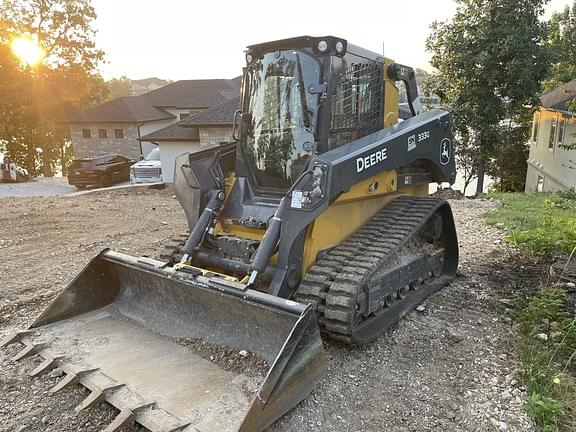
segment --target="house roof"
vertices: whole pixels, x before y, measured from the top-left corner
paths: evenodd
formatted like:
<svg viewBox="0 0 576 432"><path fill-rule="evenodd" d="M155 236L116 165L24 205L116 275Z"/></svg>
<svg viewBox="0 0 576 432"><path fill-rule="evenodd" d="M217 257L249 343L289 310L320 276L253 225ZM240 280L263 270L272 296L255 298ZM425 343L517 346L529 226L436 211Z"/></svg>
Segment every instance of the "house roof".
<svg viewBox="0 0 576 432"><path fill-rule="evenodd" d="M197 128L189 127L181 127L181 121L138 138L141 141L199 141L199 132Z"/></svg>
<svg viewBox="0 0 576 432"><path fill-rule="evenodd" d="M210 108L237 96L240 92L241 77L232 79L184 80L175 82L139 96L121 97L80 113L76 113L69 117L69 123L127 122L128 123L170 119L175 117L161 108Z"/></svg>
<svg viewBox="0 0 576 432"><path fill-rule="evenodd" d="M233 122L234 112L240 108L240 97L239 95L231 99L225 101L213 107L200 112L187 118L180 122L181 125L185 127L198 126L208 126L231 125Z"/></svg>
<svg viewBox="0 0 576 432"><path fill-rule="evenodd" d="M234 113L240 106L240 95L233 98L182 120L169 126L139 138L142 141L195 141L199 140L199 135L198 126L213 126L232 125Z"/></svg>
<svg viewBox="0 0 576 432"><path fill-rule="evenodd" d="M153 106L145 99L139 96L131 96L129 97L121 97L82 112L72 114L69 118L70 123L114 122L117 123L130 123L169 119L174 118L173 115L163 110L158 109Z"/></svg>
<svg viewBox="0 0 576 432"><path fill-rule="evenodd" d="M575 79L558 87L551 91L541 96L541 102L544 107L559 110L565 111L569 111L568 107L566 106L567 102L571 101L576 95L576 79Z"/></svg>
<svg viewBox="0 0 576 432"><path fill-rule="evenodd" d="M172 83L165 86L142 95L150 104L156 107L200 108L210 108L235 96L240 93L240 77L231 80L223 79L193 80L183 80Z"/></svg>

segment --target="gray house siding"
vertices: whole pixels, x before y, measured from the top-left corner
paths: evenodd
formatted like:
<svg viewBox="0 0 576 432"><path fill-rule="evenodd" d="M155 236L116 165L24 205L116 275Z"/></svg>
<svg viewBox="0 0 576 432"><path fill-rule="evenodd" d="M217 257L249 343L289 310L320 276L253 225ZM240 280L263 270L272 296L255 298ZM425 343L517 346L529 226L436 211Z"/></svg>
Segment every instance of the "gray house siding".
<svg viewBox="0 0 576 432"><path fill-rule="evenodd" d="M205 147L209 147L218 145L221 143L228 143L233 141L232 136L232 127L230 126L228 127L200 127L199 130L200 142L201 146Z"/></svg>
<svg viewBox="0 0 576 432"><path fill-rule="evenodd" d="M576 151L563 149L561 144L570 144L576 142L576 117L570 113L542 108L539 112L535 113L528 161L528 168L526 180L525 192L529 193L536 192L553 192L576 187Z"/></svg>

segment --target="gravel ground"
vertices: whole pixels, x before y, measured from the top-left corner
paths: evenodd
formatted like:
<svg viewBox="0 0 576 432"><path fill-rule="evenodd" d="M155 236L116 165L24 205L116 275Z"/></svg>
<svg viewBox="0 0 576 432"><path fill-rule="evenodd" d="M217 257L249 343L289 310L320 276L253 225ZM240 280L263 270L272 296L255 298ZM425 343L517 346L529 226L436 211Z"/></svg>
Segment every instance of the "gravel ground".
<svg viewBox="0 0 576 432"><path fill-rule="evenodd" d="M534 426L521 409L523 393L514 380L514 359L508 349L511 324L498 300L504 296L504 288L491 276L500 271L508 252L500 242L502 233L481 223L479 216L496 204L490 201L460 200L452 202L461 244L461 275L448 287L428 300L421 311L415 311L374 343L362 348L351 348L329 341L325 342L330 368L327 376L306 400L270 428L272 432L310 431L534 431ZM0 337L28 324L81 268L93 256L105 247L136 255L153 255L163 240L185 229L185 218L178 204L168 191L132 190L96 193L73 197L31 198L7 198L0 200L0 252L2 264L0 275ZM47 390L58 381L58 371L32 379L26 375L37 360L31 358L16 364L8 360L15 349L0 350L0 431L99 431L115 416L114 410L104 404L76 415L73 408L87 393L79 386L53 396ZM124 431L140 430L137 426L129 426Z"/></svg>

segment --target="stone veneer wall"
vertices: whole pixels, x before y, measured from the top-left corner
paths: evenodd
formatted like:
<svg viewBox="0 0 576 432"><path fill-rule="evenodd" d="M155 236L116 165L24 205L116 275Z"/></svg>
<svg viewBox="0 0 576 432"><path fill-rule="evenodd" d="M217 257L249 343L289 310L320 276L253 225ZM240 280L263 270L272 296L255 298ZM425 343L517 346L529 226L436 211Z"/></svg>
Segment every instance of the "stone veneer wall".
<svg viewBox="0 0 576 432"><path fill-rule="evenodd" d="M201 146L209 147L217 145L222 142L232 142L232 127L231 126L227 127L199 127L199 140Z"/></svg>
<svg viewBox="0 0 576 432"><path fill-rule="evenodd" d="M119 124L112 123L108 124L74 124L70 125L70 131L74 157L75 159L98 156L113 153L119 154L126 157L134 159L138 159L141 154L140 144L138 140L138 133L136 124ZM107 138L103 139L99 138L98 129L107 129ZM91 129L91 138L83 138L82 129ZM124 138L115 138L115 129L123 129Z"/></svg>

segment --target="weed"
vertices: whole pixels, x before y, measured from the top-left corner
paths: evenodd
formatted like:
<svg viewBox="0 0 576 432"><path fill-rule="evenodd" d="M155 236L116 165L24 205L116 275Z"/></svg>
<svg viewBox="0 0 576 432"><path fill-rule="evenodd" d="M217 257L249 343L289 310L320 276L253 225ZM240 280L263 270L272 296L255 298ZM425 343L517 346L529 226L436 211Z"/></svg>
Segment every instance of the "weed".
<svg viewBox="0 0 576 432"><path fill-rule="evenodd" d="M485 215L487 223L493 225L497 223L504 223L509 234L504 238L514 245L521 245L531 253L540 254L550 256L556 253L569 254L576 245L576 200L571 199L557 194L528 194L492 194L501 201L502 205L497 211Z"/></svg>
<svg viewBox="0 0 576 432"><path fill-rule="evenodd" d="M524 407L534 418L541 431L548 432L576 432L576 314L573 296L560 281L546 280L538 292L528 298L517 316L519 324L516 345L520 363L520 380L528 390ZM520 247L519 256L526 252L535 255L551 256L557 254L569 255L568 262L576 257L576 196L572 191L564 194L494 194L502 203L501 208L485 216L489 224L503 224L507 230L506 241ZM546 337L536 337L543 333Z"/></svg>
<svg viewBox="0 0 576 432"><path fill-rule="evenodd" d="M529 299L528 303L519 315L520 329L517 345L521 366L520 378L529 391L524 407L534 418L539 427L544 431L574 431L576 427L576 383L572 361L576 352L576 321L566 309L566 290L553 286L545 286L536 295ZM534 338L541 331L551 336L546 342Z"/></svg>

